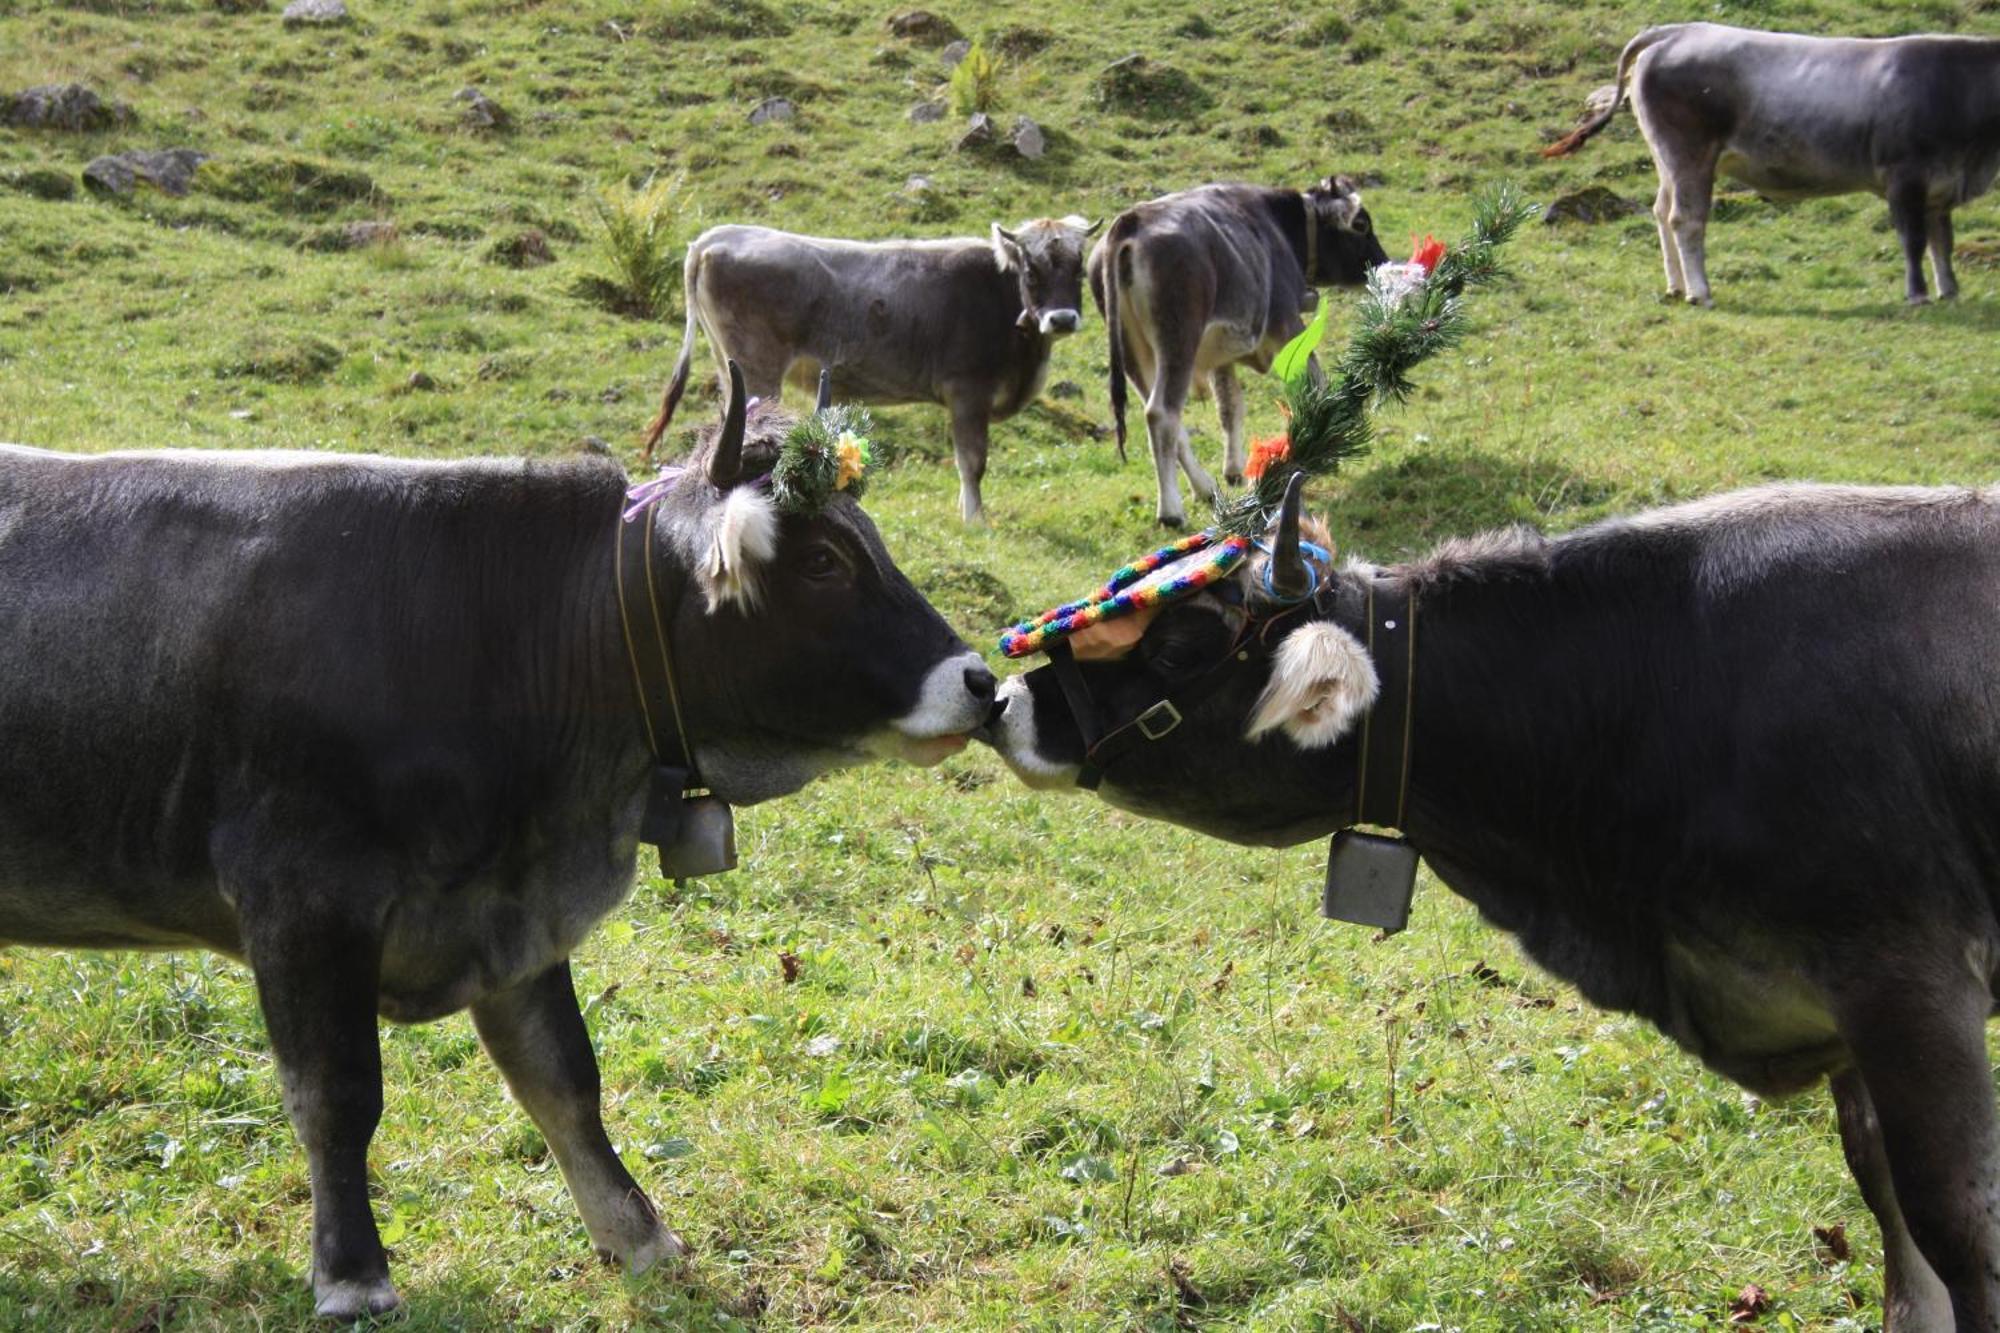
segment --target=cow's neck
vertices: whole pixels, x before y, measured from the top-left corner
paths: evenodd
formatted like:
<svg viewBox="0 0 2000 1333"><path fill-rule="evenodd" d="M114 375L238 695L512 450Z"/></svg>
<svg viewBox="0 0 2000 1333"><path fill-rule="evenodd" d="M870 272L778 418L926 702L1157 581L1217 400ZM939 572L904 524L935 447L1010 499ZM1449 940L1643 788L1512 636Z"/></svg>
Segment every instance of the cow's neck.
<svg viewBox="0 0 2000 1333"><path fill-rule="evenodd" d="M1282 234L1300 265L1304 284L1310 288L1317 283L1318 256L1317 251L1317 235L1311 202L1304 193L1294 191L1274 191L1273 203Z"/></svg>
<svg viewBox="0 0 2000 1333"><path fill-rule="evenodd" d="M1623 937L1651 907L1692 815L1676 803L1681 786L1645 787L1648 739L1657 733L1632 684L1660 668L1642 630L1647 607L1619 605L1540 574L1510 578L1419 581L1407 802L1401 829L1434 872L1496 924L1516 932L1532 955L1603 1005L1652 1014L1659 979L1641 969L1620 974L1597 943ZM1356 755L1352 742L1337 747L1350 775Z"/></svg>

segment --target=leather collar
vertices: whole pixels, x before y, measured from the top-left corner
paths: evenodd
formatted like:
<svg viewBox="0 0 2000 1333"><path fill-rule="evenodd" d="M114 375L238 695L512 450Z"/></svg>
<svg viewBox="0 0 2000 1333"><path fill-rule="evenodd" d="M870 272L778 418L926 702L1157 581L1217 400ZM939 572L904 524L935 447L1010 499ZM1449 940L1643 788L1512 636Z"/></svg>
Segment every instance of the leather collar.
<svg viewBox="0 0 2000 1333"><path fill-rule="evenodd" d="M623 637L638 696L644 733L656 765L655 788L665 781L679 784L675 796L701 787L690 742L685 728L669 640L661 612L655 573L655 516L649 508L634 522L618 521L614 570Z"/></svg>
<svg viewBox="0 0 2000 1333"><path fill-rule="evenodd" d="M1408 581L1371 574L1364 583L1341 582L1334 597L1336 620L1360 626L1362 640L1381 682L1379 695L1360 723L1353 817L1349 823L1401 829L1406 815L1413 714L1417 603Z"/></svg>

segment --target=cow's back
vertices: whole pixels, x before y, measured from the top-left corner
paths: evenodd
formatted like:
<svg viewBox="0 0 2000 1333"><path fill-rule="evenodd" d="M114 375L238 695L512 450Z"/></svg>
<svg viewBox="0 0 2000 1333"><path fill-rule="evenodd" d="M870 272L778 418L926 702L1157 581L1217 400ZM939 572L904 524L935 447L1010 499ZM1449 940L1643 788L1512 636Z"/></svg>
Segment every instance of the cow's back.
<svg viewBox="0 0 2000 1333"><path fill-rule="evenodd" d="M944 386L969 379L1007 381L1014 361L1040 346L1015 329L1021 308L1015 276L1001 269L990 244L975 238L874 242L803 236L756 226L733 224L710 229L697 241L700 300L732 353L775 355L835 367L834 391L840 398L887 404L941 401Z"/></svg>
<svg viewBox="0 0 2000 1333"><path fill-rule="evenodd" d="M1304 274L1268 203L1283 192L1242 184L1211 184L1163 196L1132 207L1117 219L1091 257L1093 292L1115 276L1130 320L1151 321L1160 315L1149 308L1150 287L1179 304L1169 317L1230 326L1255 342L1265 329L1302 307L1307 289ZM1158 280L1151 283L1137 280L1139 268L1149 269Z"/></svg>
<svg viewBox="0 0 2000 1333"><path fill-rule="evenodd" d="M436 808L475 793L507 805L503 779L534 756L500 752L533 740L493 720L529 721L542 701L530 676L549 663L579 553L615 516L623 478L613 464L424 463L300 454L175 453L77 456L0 447L0 864L0 940L163 944L187 937L228 948L229 918L212 896L211 841L221 820L279 797L321 803L328 820L367 828L398 854L449 861L454 814L468 831L487 816Z"/></svg>

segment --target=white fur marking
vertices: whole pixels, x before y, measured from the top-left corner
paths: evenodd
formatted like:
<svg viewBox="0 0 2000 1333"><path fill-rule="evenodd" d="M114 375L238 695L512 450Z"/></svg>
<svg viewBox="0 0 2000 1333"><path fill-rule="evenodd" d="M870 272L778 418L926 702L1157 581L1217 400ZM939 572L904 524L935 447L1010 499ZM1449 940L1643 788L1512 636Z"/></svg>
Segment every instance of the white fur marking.
<svg viewBox="0 0 2000 1333"><path fill-rule="evenodd" d="M728 603L746 610L754 609L760 598L762 566L770 561L776 550L778 515L773 501L762 492L749 487L732 489L711 518L712 533L704 571L705 591L711 613Z"/></svg>
<svg viewBox="0 0 2000 1333"><path fill-rule="evenodd" d="M1374 702L1379 692L1379 679L1363 645L1345 630L1329 622L1316 622L1291 633L1277 650L1270 679L1256 706L1246 736L1253 740L1274 729L1281 730L1301 749L1319 748L1335 743Z"/></svg>
<svg viewBox="0 0 2000 1333"><path fill-rule="evenodd" d="M1043 758L1036 750L1036 728L1032 694L1023 675L1014 675L1001 682L998 696L1006 705L994 730L993 746L1023 784L1035 789L1054 790L1073 788L1079 768Z"/></svg>
<svg viewBox="0 0 2000 1333"><path fill-rule="evenodd" d="M914 739L929 739L965 733L981 725L988 706L967 687L967 672L984 667L984 661L975 653L968 651L943 659L927 673L913 709L890 724L896 733Z"/></svg>

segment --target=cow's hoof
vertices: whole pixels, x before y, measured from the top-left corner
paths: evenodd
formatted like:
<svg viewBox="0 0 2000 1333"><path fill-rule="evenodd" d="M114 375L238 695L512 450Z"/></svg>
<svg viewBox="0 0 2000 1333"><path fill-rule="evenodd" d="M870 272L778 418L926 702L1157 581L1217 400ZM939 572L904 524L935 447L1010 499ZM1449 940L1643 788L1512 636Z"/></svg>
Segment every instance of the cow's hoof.
<svg viewBox="0 0 2000 1333"><path fill-rule="evenodd" d="M1177 515L1173 516L1161 515L1158 519L1160 526L1173 530L1181 530L1185 525L1185 517Z"/></svg>
<svg viewBox="0 0 2000 1333"><path fill-rule="evenodd" d="M600 1248L599 1255L619 1264L632 1274L642 1274L662 1263L683 1258L690 1252L689 1246L672 1229L658 1224L650 1236L622 1256L612 1255Z"/></svg>
<svg viewBox="0 0 2000 1333"><path fill-rule="evenodd" d="M316 1316L346 1322L389 1313L400 1306L401 1299L392 1282L386 1276L378 1279L315 1283Z"/></svg>
<svg viewBox="0 0 2000 1333"><path fill-rule="evenodd" d="M1245 479L1244 474L1238 471L1225 471L1224 483L1231 487L1238 487L1242 485Z"/></svg>
<svg viewBox="0 0 2000 1333"><path fill-rule="evenodd" d="M1664 303L1676 303L1685 299L1685 293L1678 288L1668 288L1659 299Z"/></svg>
<svg viewBox="0 0 2000 1333"><path fill-rule="evenodd" d="M1690 295L1686 298L1689 305L1701 308L1712 308L1714 304L1713 298L1705 294L1700 296Z"/></svg>
<svg viewBox="0 0 2000 1333"><path fill-rule="evenodd" d="M1920 307L1930 304L1930 297L1923 293L1914 293L1906 296L1906 304L1911 307Z"/></svg>

